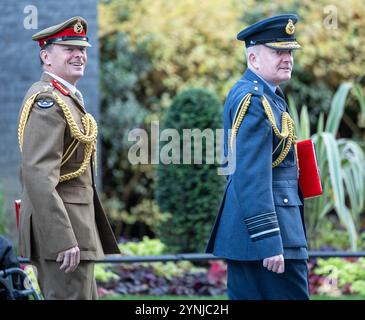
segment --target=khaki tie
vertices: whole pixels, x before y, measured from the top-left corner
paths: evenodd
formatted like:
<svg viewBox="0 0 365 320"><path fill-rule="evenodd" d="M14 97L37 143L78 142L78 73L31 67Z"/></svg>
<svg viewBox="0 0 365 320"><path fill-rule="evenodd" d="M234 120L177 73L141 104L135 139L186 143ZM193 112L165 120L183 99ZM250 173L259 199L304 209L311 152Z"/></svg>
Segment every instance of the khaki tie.
<svg viewBox="0 0 365 320"><path fill-rule="evenodd" d="M84 102L83 97L80 91L78 90L76 90L75 93L76 96L82 104L83 106L84 104Z"/></svg>

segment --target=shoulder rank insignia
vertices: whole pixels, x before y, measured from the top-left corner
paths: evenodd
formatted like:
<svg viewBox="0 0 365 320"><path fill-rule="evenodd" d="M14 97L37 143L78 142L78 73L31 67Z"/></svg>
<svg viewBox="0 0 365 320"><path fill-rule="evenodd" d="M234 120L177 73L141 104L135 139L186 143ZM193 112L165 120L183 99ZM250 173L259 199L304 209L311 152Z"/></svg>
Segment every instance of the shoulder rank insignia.
<svg viewBox="0 0 365 320"><path fill-rule="evenodd" d="M38 107L43 108L49 108L53 106L54 105L54 101L51 99L41 99L37 101L37 103Z"/></svg>
<svg viewBox="0 0 365 320"><path fill-rule="evenodd" d="M51 82L55 88L57 88L62 94L67 96L68 94L69 96L69 91L57 81L54 78Z"/></svg>

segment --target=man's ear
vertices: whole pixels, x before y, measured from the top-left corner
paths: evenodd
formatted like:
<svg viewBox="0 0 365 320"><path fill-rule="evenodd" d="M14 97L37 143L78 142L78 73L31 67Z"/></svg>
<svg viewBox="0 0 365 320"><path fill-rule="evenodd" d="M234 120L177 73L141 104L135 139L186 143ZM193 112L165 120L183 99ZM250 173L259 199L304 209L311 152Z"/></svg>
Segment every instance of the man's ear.
<svg viewBox="0 0 365 320"><path fill-rule="evenodd" d="M259 58L258 55L253 52L250 52L248 56L248 59L251 66L256 70L260 69L259 68L259 60L258 62Z"/></svg>
<svg viewBox="0 0 365 320"><path fill-rule="evenodd" d="M44 64L45 65L50 65L49 56L47 50L41 50L40 53L40 57Z"/></svg>

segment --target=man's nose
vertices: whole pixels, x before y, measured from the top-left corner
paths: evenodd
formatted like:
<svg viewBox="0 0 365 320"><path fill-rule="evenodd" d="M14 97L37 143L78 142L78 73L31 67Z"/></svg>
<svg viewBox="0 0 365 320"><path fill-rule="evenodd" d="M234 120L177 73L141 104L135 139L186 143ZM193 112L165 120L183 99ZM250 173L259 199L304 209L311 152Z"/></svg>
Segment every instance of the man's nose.
<svg viewBox="0 0 365 320"><path fill-rule="evenodd" d="M76 49L74 52L75 56L78 57L84 57L85 55L85 51L81 49Z"/></svg>
<svg viewBox="0 0 365 320"><path fill-rule="evenodd" d="M282 57L283 61L291 61L292 57L290 52L289 51L285 51L282 53Z"/></svg>

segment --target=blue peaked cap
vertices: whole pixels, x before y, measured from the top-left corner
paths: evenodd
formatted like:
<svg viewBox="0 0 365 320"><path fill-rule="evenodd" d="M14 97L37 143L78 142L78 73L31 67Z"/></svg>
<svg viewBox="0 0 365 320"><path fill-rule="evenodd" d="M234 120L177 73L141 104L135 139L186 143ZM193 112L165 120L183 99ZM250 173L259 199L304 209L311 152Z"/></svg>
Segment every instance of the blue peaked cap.
<svg viewBox="0 0 365 320"><path fill-rule="evenodd" d="M279 50L289 50L298 49L302 46L296 41L295 34L295 25L298 20L298 16L295 14L282 14L262 20L244 29L237 34L237 39L241 41L245 41L246 48L256 45L262 44L268 47Z"/></svg>

